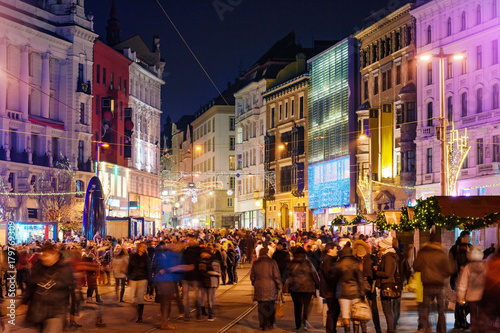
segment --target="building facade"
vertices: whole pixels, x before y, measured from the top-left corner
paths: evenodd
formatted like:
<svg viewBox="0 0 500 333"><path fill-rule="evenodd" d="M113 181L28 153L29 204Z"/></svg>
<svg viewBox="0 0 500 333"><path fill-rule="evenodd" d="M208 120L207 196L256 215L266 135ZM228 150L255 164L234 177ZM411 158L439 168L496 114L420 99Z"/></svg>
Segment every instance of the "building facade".
<svg viewBox="0 0 500 333"><path fill-rule="evenodd" d="M458 175L457 192L449 195L500 195L498 181L500 154L500 131L498 127L500 120L499 97L500 71L498 42L500 33L500 18L497 0L486 1L462 1L451 3L444 1L428 2L412 10L411 14L416 18L417 44L417 55L427 54L436 56L429 60L419 60L417 68L418 95L417 102L418 119L416 145L416 171L417 197L426 197L440 193L439 183L441 179L440 167L441 161L441 145L436 135L436 127L440 125L439 60L437 56L442 48L445 57L444 62L444 105L445 115L448 121L448 134L452 127L451 122L461 136L467 134L470 150ZM453 59L458 54L462 59Z"/></svg>
<svg viewBox="0 0 500 333"><path fill-rule="evenodd" d="M238 216L234 212L235 165L234 144L235 140L234 121L234 99L233 95L238 86L233 85L220 96L207 104L195 114L196 119L191 124L193 132L193 169L191 187L191 198L186 198L192 201L193 205L191 216L191 227L214 228L234 228L238 220Z"/></svg>
<svg viewBox="0 0 500 333"><path fill-rule="evenodd" d="M279 72L275 81L263 95L266 102L267 125L266 148L266 169L275 172L276 178L276 189L270 186L266 190L266 211L267 226L277 229L297 229L308 228L310 219L308 205L307 176L307 95L309 76L307 72L307 63L305 54L299 54L296 61L291 63Z"/></svg>
<svg viewBox="0 0 500 333"><path fill-rule="evenodd" d="M0 117L1 121L0 150L0 168L2 192L23 193L49 191L60 192L56 169L63 166L69 170L74 178L62 192L83 191L91 176L91 133L93 44L97 36L93 31L93 20L85 14L84 1L48 0L40 4L24 1L0 1ZM45 210L32 197L18 195L1 201L5 203L2 208L3 219L23 222L34 221L43 221L47 218Z"/></svg>
<svg viewBox="0 0 500 333"><path fill-rule="evenodd" d="M415 6L409 3L389 14L379 13L385 17L356 34L360 44L361 106L357 112L359 133L356 160L359 180L357 190L360 212L371 213L383 210L398 210L414 198L415 174L415 145L414 141L416 133L416 67L415 44L415 22L409 11Z"/></svg>
<svg viewBox="0 0 500 333"><path fill-rule="evenodd" d="M313 211L313 220L310 227L320 227L328 224L337 213L348 214L356 211L355 202L356 176L355 178L356 116L355 112L358 108L359 98L359 56L357 39L347 38L308 60L308 69L310 76L310 80L308 88L308 174L309 206Z"/></svg>

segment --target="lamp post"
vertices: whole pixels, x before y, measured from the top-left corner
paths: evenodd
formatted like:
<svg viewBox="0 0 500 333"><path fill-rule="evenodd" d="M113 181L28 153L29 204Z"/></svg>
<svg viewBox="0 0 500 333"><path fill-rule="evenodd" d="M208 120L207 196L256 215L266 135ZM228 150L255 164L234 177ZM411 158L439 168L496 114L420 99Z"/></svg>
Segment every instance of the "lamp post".
<svg viewBox="0 0 500 333"><path fill-rule="evenodd" d="M440 123L440 133L439 138L441 142L441 196L448 196L448 163L447 130L447 119L445 114L444 99L444 59L451 57L456 60L463 59L463 54L445 54L443 48L440 48L439 54L422 54L419 59L422 61L428 61L433 57L439 59L439 97L440 101L439 105L440 109L440 117L439 115Z"/></svg>
<svg viewBox="0 0 500 333"><path fill-rule="evenodd" d="M109 146L109 144L101 141L98 141L97 144L97 161L96 176L99 177L99 173L100 155L100 149L101 147L108 148Z"/></svg>
<svg viewBox="0 0 500 333"><path fill-rule="evenodd" d="M371 156L372 152L371 141L371 135L369 134L361 134L358 138L362 140L364 139L368 139L368 150L369 170L368 174L369 196L369 201L367 211L368 215L373 213L373 184L372 180L373 176L372 169L372 163Z"/></svg>

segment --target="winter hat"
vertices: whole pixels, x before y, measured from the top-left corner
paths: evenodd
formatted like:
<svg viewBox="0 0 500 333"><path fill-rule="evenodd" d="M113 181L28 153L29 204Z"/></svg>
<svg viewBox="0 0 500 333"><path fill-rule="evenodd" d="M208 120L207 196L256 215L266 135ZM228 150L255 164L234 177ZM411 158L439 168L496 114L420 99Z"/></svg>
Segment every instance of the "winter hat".
<svg viewBox="0 0 500 333"><path fill-rule="evenodd" d="M371 250L369 246L365 241L361 240L357 240L353 245L353 251L354 255L362 258L367 255L365 254L371 253Z"/></svg>
<svg viewBox="0 0 500 333"><path fill-rule="evenodd" d="M379 242L379 247L384 250L385 250L389 249L393 247L393 241L392 236L389 235L389 236L383 239Z"/></svg>

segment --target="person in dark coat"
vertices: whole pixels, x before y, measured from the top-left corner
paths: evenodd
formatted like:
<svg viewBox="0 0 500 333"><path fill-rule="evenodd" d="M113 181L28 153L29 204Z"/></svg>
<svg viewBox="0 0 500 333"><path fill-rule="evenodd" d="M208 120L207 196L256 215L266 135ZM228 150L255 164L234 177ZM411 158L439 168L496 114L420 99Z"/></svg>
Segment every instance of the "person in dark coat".
<svg viewBox="0 0 500 333"><path fill-rule="evenodd" d="M499 303L500 295L500 248L496 253L492 255L486 263L485 281L483 295L479 304L480 310L487 319L485 324L487 327L487 332L499 332L498 324L500 321L500 301Z"/></svg>
<svg viewBox="0 0 500 333"><path fill-rule="evenodd" d="M284 273L287 266L290 261L290 254L286 249L286 243L280 242L277 245L276 251L272 254L272 259L275 260L278 266L280 272L280 276L283 278Z"/></svg>
<svg viewBox="0 0 500 333"><path fill-rule="evenodd" d="M215 292L219 285L219 277L221 273L220 263L214 257L212 251L210 247L205 248L201 251L199 265L199 270L201 281L201 289L202 287L201 296L202 301L206 297L207 306L208 314L208 321L214 321L215 317L214 308ZM199 319L201 315L201 306L198 306L197 311L197 319ZM198 303L201 305L202 302Z"/></svg>
<svg viewBox="0 0 500 333"><path fill-rule="evenodd" d="M328 309L325 329L326 327L326 333L332 333L336 332L337 321L340 314L340 306L337 298L336 297L336 281L334 276L338 250L338 246L335 242L330 242L325 245L323 260L320 265L319 274L320 272L320 293L321 297L325 298Z"/></svg>
<svg viewBox="0 0 500 333"><path fill-rule="evenodd" d="M450 287L456 291L456 284L459 276L464 268L468 262L467 255L472 246L470 243L470 232L464 230L460 234L455 244L451 248L449 252L449 257L451 261L454 266L454 272L450 279ZM454 329L468 329L469 325L467 322L466 318L469 311L467 304L460 304L457 302L455 306L455 320Z"/></svg>
<svg viewBox="0 0 500 333"><path fill-rule="evenodd" d="M187 238L188 240L187 247L184 249L183 254L184 262L191 267L191 270L186 272L182 281L182 289L184 312L183 318L185 322L190 320L190 291L194 292L195 304L196 309L200 304L200 294L199 290L200 286L200 279L199 275L198 266L200 258L200 254L201 250L199 246L195 235L189 234Z"/></svg>
<svg viewBox="0 0 500 333"><path fill-rule="evenodd" d="M44 246L40 260L32 267L31 274L26 282L26 290L23 297L19 311L23 311L21 307L27 306L27 310L26 321L42 329L43 327L43 332L51 333L62 332L69 305L69 300L75 301L75 280L70 265L66 263L59 252L49 243Z"/></svg>
<svg viewBox="0 0 500 333"><path fill-rule="evenodd" d="M278 297L278 293L282 288L282 284L281 277L277 263L267 255L268 251L268 247L265 247L260 250L258 259L253 263L250 274L250 279L254 288L254 300L258 302L259 326L264 330L272 329L275 323L275 311L274 304Z"/></svg>
<svg viewBox="0 0 500 333"><path fill-rule="evenodd" d="M137 300L137 304L138 318L135 322L141 323L144 309L144 297L148 285L148 281L151 280L152 275L151 272L151 262L147 250L146 244L142 243L137 244L137 251L130 257L127 276L128 275L131 293Z"/></svg>
<svg viewBox="0 0 500 333"><path fill-rule="evenodd" d="M419 305L419 320L422 324L422 328L424 332L431 331L429 320L429 313L432 301L436 299L438 315L437 328L437 333L446 333L445 304L445 298L446 280L449 278L453 271L449 258L443 251L441 245L438 233L432 232L430 236L430 242L426 243L419 252L413 266L414 270L421 273L421 279L423 287L423 301Z"/></svg>
<svg viewBox="0 0 500 333"><path fill-rule="evenodd" d="M249 231L248 230L245 240L245 250L246 260L250 263L252 263L254 256L255 249L256 243L255 239L254 239Z"/></svg>
<svg viewBox="0 0 500 333"><path fill-rule="evenodd" d="M231 242L227 242L227 252L226 250L227 257L226 261L227 265L227 270L228 280L227 284L234 284L236 281L236 252L232 243Z"/></svg>
<svg viewBox="0 0 500 333"><path fill-rule="evenodd" d="M393 246L393 240L390 235L379 242L379 249L380 247L379 255L381 258L376 274L381 291L381 302L387 325L387 333L395 333L395 327L393 307L392 304L393 298L383 295L383 290L387 290L396 291L399 286L397 286L395 277L399 259Z"/></svg>
<svg viewBox="0 0 500 333"><path fill-rule="evenodd" d="M317 272L310 260L307 258L307 254L304 248L298 246L293 255L293 259L288 265L284 275L286 291L291 293L292 299L294 306L295 321L296 329L301 329L302 325L307 329L311 329L311 326L308 321L308 317L311 298L319 287L319 277Z"/></svg>
<svg viewBox="0 0 500 333"><path fill-rule="evenodd" d="M336 295L339 301L344 329L346 333L350 333L351 306L359 301L364 295L365 288L362 273L360 269L360 261L353 256L353 252L349 242L348 242L341 251L340 255L341 259L337 262L334 276L337 282L337 291ZM359 325L358 321L354 321L354 331L357 332Z"/></svg>

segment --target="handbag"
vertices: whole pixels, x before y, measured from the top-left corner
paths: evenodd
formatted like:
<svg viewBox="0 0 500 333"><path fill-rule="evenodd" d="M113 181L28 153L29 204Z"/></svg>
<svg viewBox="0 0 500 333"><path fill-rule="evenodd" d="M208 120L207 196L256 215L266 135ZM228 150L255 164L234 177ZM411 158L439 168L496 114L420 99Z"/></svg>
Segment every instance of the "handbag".
<svg viewBox="0 0 500 333"><path fill-rule="evenodd" d="M351 309L352 317L354 320L363 321L368 321L372 319L372 314L371 309L368 304L361 300L357 302L353 304L352 303Z"/></svg>
<svg viewBox="0 0 500 333"><path fill-rule="evenodd" d="M381 290L381 297L387 298L391 298L392 299L401 297L402 293L401 290L397 284L385 284Z"/></svg>
<svg viewBox="0 0 500 333"><path fill-rule="evenodd" d="M277 301L275 303L275 317L282 317L284 316L283 307L283 300L282 298L283 296L281 292L279 292Z"/></svg>

